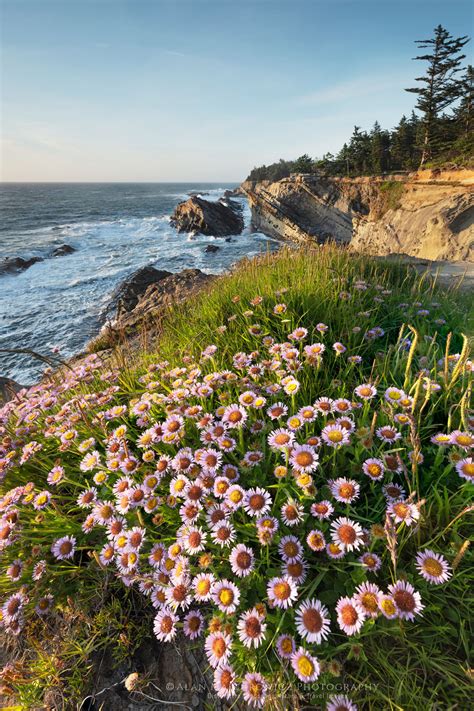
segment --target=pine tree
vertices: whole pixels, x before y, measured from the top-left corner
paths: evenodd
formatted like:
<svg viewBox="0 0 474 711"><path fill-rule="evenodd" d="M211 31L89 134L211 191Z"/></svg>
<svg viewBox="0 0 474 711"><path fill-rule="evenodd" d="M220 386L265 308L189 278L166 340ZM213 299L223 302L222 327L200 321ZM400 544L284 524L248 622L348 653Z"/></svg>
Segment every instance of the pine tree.
<svg viewBox="0 0 474 711"><path fill-rule="evenodd" d="M371 155L370 166L371 172L378 174L383 173L390 169L390 135L386 130L382 130L378 121L375 121L374 125L370 134L370 149Z"/></svg>
<svg viewBox="0 0 474 711"><path fill-rule="evenodd" d="M430 53L418 56L413 59L428 62L426 75L415 79L424 85L405 90L418 94L417 109L421 112L423 125L420 167L433 156L436 149L436 134L437 122L443 111L460 97L461 89L461 83L458 79L458 73L461 69L460 64L465 55L459 53L469 40L467 36L455 38L439 24L435 29L433 38L415 42L420 49L429 49Z"/></svg>
<svg viewBox="0 0 474 711"><path fill-rule="evenodd" d="M455 112L455 119L459 127L461 133L466 136L474 130L474 66L468 65L460 82L462 94L461 101Z"/></svg>

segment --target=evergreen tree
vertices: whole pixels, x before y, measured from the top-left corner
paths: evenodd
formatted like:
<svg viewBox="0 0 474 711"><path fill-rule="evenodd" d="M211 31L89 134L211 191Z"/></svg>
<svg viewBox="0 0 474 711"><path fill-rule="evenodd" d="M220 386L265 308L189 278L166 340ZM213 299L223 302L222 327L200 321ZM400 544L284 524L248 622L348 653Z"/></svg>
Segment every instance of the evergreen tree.
<svg viewBox="0 0 474 711"><path fill-rule="evenodd" d="M415 79L423 85L405 90L418 95L416 107L422 114L423 128L420 167L433 156L436 149L437 127L437 122L443 111L460 97L461 83L458 79L458 73L461 69L460 64L465 55L460 53L462 49L469 40L467 36L455 38L439 24L434 31L434 37L430 39L415 41L420 49L429 49L430 53L418 56L413 59L428 62L426 75Z"/></svg>
<svg viewBox="0 0 474 711"><path fill-rule="evenodd" d="M294 163L293 170L298 173L308 173L312 172L313 168L313 162L309 155L305 154L298 158Z"/></svg>
<svg viewBox="0 0 474 711"><path fill-rule="evenodd" d="M460 84L462 93L461 96L461 101L455 112L455 119L459 127L461 134L468 136L474 129L474 66L468 65L462 78Z"/></svg>
<svg viewBox="0 0 474 711"><path fill-rule="evenodd" d="M380 124L376 120L370 134L370 171L377 174L383 173L390 169L390 135L386 130L382 130Z"/></svg>
<svg viewBox="0 0 474 711"><path fill-rule="evenodd" d="M417 127L419 122L413 111L409 120L403 115L398 125L392 130L391 141L391 152L392 168L398 170L411 170L416 167L419 156L416 146L417 138Z"/></svg>

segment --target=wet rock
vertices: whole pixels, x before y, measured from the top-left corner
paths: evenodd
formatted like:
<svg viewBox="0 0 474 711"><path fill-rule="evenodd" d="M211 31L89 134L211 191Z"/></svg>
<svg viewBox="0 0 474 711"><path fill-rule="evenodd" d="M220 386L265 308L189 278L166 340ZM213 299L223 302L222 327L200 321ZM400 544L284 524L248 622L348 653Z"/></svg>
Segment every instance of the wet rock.
<svg viewBox="0 0 474 711"><path fill-rule="evenodd" d="M229 198L223 197L218 200L219 203L226 207L228 207L235 211L233 212L241 213L243 210L243 205L239 202L235 200L233 200Z"/></svg>
<svg viewBox="0 0 474 711"><path fill-rule="evenodd" d="M27 269L34 264L44 260L40 257L33 257L25 259L20 257L8 257L0 261L0 274L10 274L19 272Z"/></svg>
<svg viewBox="0 0 474 711"><path fill-rule="evenodd" d="M215 253L219 251L220 249L220 247L216 245L210 244L206 246L205 251L207 253Z"/></svg>
<svg viewBox="0 0 474 711"><path fill-rule="evenodd" d="M55 257L64 256L68 255L76 251L76 249L70 245L66 244L63 244L54 249L51 254L51 257Z"/></svg>
<svg viewBox="0 0 474 711"><path fill-rule="evenodd" d="M206 235L221 236L225 236L233 234L240 234L245 226L241 215L230 207L219 202L213 202L207 201L199 197L195 196L188 200L179 204L176 208L171 220L171 224L180 232L195 232Z"/></svg>

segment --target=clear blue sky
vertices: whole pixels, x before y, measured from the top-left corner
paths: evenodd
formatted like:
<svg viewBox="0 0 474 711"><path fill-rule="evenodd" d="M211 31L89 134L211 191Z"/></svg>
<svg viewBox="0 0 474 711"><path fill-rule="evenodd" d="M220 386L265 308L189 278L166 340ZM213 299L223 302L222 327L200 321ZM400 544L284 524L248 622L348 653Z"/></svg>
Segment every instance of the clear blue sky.
<svg viewBox="0 0 474 711"><path fill-rule="evenodd" d="M2 15L2 176L3 180L240 181L254 165L308 153L315 157L339 149L356 124L369 129L376 118L387 129L397 123L402 114L411 112L415 97L403 91L420 72L421 64L410 61L416 53L414 40L431 36L433 27L441 22L453 35L473 34L472 2L465 0L186 0L0 0Z"/></svg>

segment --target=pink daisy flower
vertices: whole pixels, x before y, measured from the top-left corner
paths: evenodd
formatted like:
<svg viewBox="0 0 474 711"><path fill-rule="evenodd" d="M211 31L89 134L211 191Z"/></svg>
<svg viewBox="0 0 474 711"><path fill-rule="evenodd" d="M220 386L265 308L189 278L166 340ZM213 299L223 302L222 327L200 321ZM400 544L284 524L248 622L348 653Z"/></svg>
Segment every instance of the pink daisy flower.
<svg viewBox="0 0 474 711"><path fill-rule="evenodd" d="M301 445L297 444L292 448L289 460L292 467L298 472L305 473L309 473L315 470L318 466L318 455L314 448L306 444Z"/></svg>
<svg viewBox="0 0 474 711"><path fill-rule="evenodd" d="M368 582L364 582L357 587L353 599L360 605L366 616L374 618L378 616L379 612L379 607L378 602L381 591L377 585Z"/></svg>
<svg viewBox="0 0 474 711"><path fill-rule="evenodd" d="M276 641L276 649L279 656L283 659L290 659L296 649L294 638L288 634L281 634Z"/></svg>
<svg viewBox="0 0 474 711"><path fill-rule="evenodd" d="M332 494L337 501L344 503L350 503L359 497L360 485L355 480L351 480L344 477L341 477L335 480L328 480L329 487Z"/></svg>
<svg viewBox="0 0 474 711"><path fill-rule="evenodd" d="M430 583L438 585L447 581L451 576L449 565L445 558L440 554L428 549L419 552L416 557L416 567L422 576Z"/></svg>
<svg viewBox="0 0 474 711"><path fill-rule="evenodd" d="M336 606L337 620L340 627L346 634L350 636L359 632L364 622L365 616L364 611L360 605L352 598L345 597L340 598Z"/></svg>
<svg viewBox="0 0 474 711"><path fill-rule="evenodd" d="M291 665L297 677L303 682L307 683L315 681L319 677L320 671L320 665L317 659L311 655L303 647L299 647L293 654L291 657Z"/></svg>
<svg viewBox="0 0 474 711"><path fill-rule="evenodd" d="M65 560L73 558L75 552L76 540L73 536L64 536L53 543L51 547L51 551L54 556L59 560Z"/></svg>
<svg viewBox="0 0 474 711"><path fill-rule="evenodd" d="M421 597L419 593L415 591L414 587L406 581L399 580L394 584L390 585L388 589L392 597L398 613L398 617L402 619L413 620L415 615L420 614L424 607L421 601Z"/></svg>
<svg viewBox="0 0 474 711"><path fill-rule="evenodd" d="M237 586L229 580L221 580L223 581L217 582L213 585L211 597L213 601L221 611L227 614L232 614L238 607L240 600L240 592Z"/></svg>
<svg viewBox="0 0 474 711"><path fill-rule="evenodd" d="M241 684L241 687L244 700L252 707L257 708L261 708L264 706L267 694L268 687L264 677L260 673L254 672L255 673L249 672L245 674L245 675Z"/></svg>
<svg viewBox="0 0 474 711"><path fill-rule="evenodd" d="M326 711L358 711L357 705L353 704L350 700L346 695L339 694L337 695L332 695L328 700L326 708Z"/></svg>
<svg viewBox="0 0 474 711"><path fill-rule="evenodd" d="M214 669L227 662L231 652L232 642L230 635L218 631L213 633L212 633L206 638L205 645L205 650L209 663Z"/></svg>
<svg viewBox="0 0 474 711"><path fill-rule="evenodd" d="M230 699L236 695L237 687L236 679L237 679L236 675L232 667L228 664L224 662L217 667L214 672L214 688L219 698Z"/></svg>
<svg viewBox="0 0 474 711"><path fill-rule="evenodd" d="M170 610L165 608L159 611L156 616L154 622L154 633L158 640L167 642L172 640L176 635L177 631L176 624L179 620L178 616Z"/></svg>
<svg viewBox="0 0 474 711"><path fill-rule="evenodd" d="M360 548L363 544L363 532L361 526L357 523L346 517L340 517L331 523L331 532L332 540L345 550L351 551Z"/></svg>
<svg viewBox="0 0 474 711"><path fill-rule="evenodd" d="M311 599L303 602L296 611L295 616L295 620L296 628L302 638L311 643L319 644L328 637L330 628L330 619L328 610L318 599Z"/></svg>
<svg viewBox="0 0 474 711"><path fill-rule="evenodd" d="M254 607L250 610L243 613L240 617L237 626L237 633L240 640L246 647L251 648L252 646L256 648L262 644L265 637L266 628L267 626L263 618Z"/></svg>
<svg viewBox="0 0 474 711"><path fill-rule="evenodd" d="M268 599L272 606L286 609L292 606L298 595L297 587L294 581L289 577L284 576L270 579L267 585L267 593Z"/></svg>
<svg viewBox="0 0 474 711"><path fill-rule="evenodd" d="M229 560L233 573L239 577L246 577L253 571L254 565L254 553L249 547L243 544L239 544L233 548L229 556Z"/></svg>
<svg viewBox="0 0 474 711"><path fill-rule="evenodd" d="M184 618L183 631L186 636L191 639L195 639L201 635L203 631L204 627L204 618L201 612L196 610L191 610L186 614Z"/></svg>

